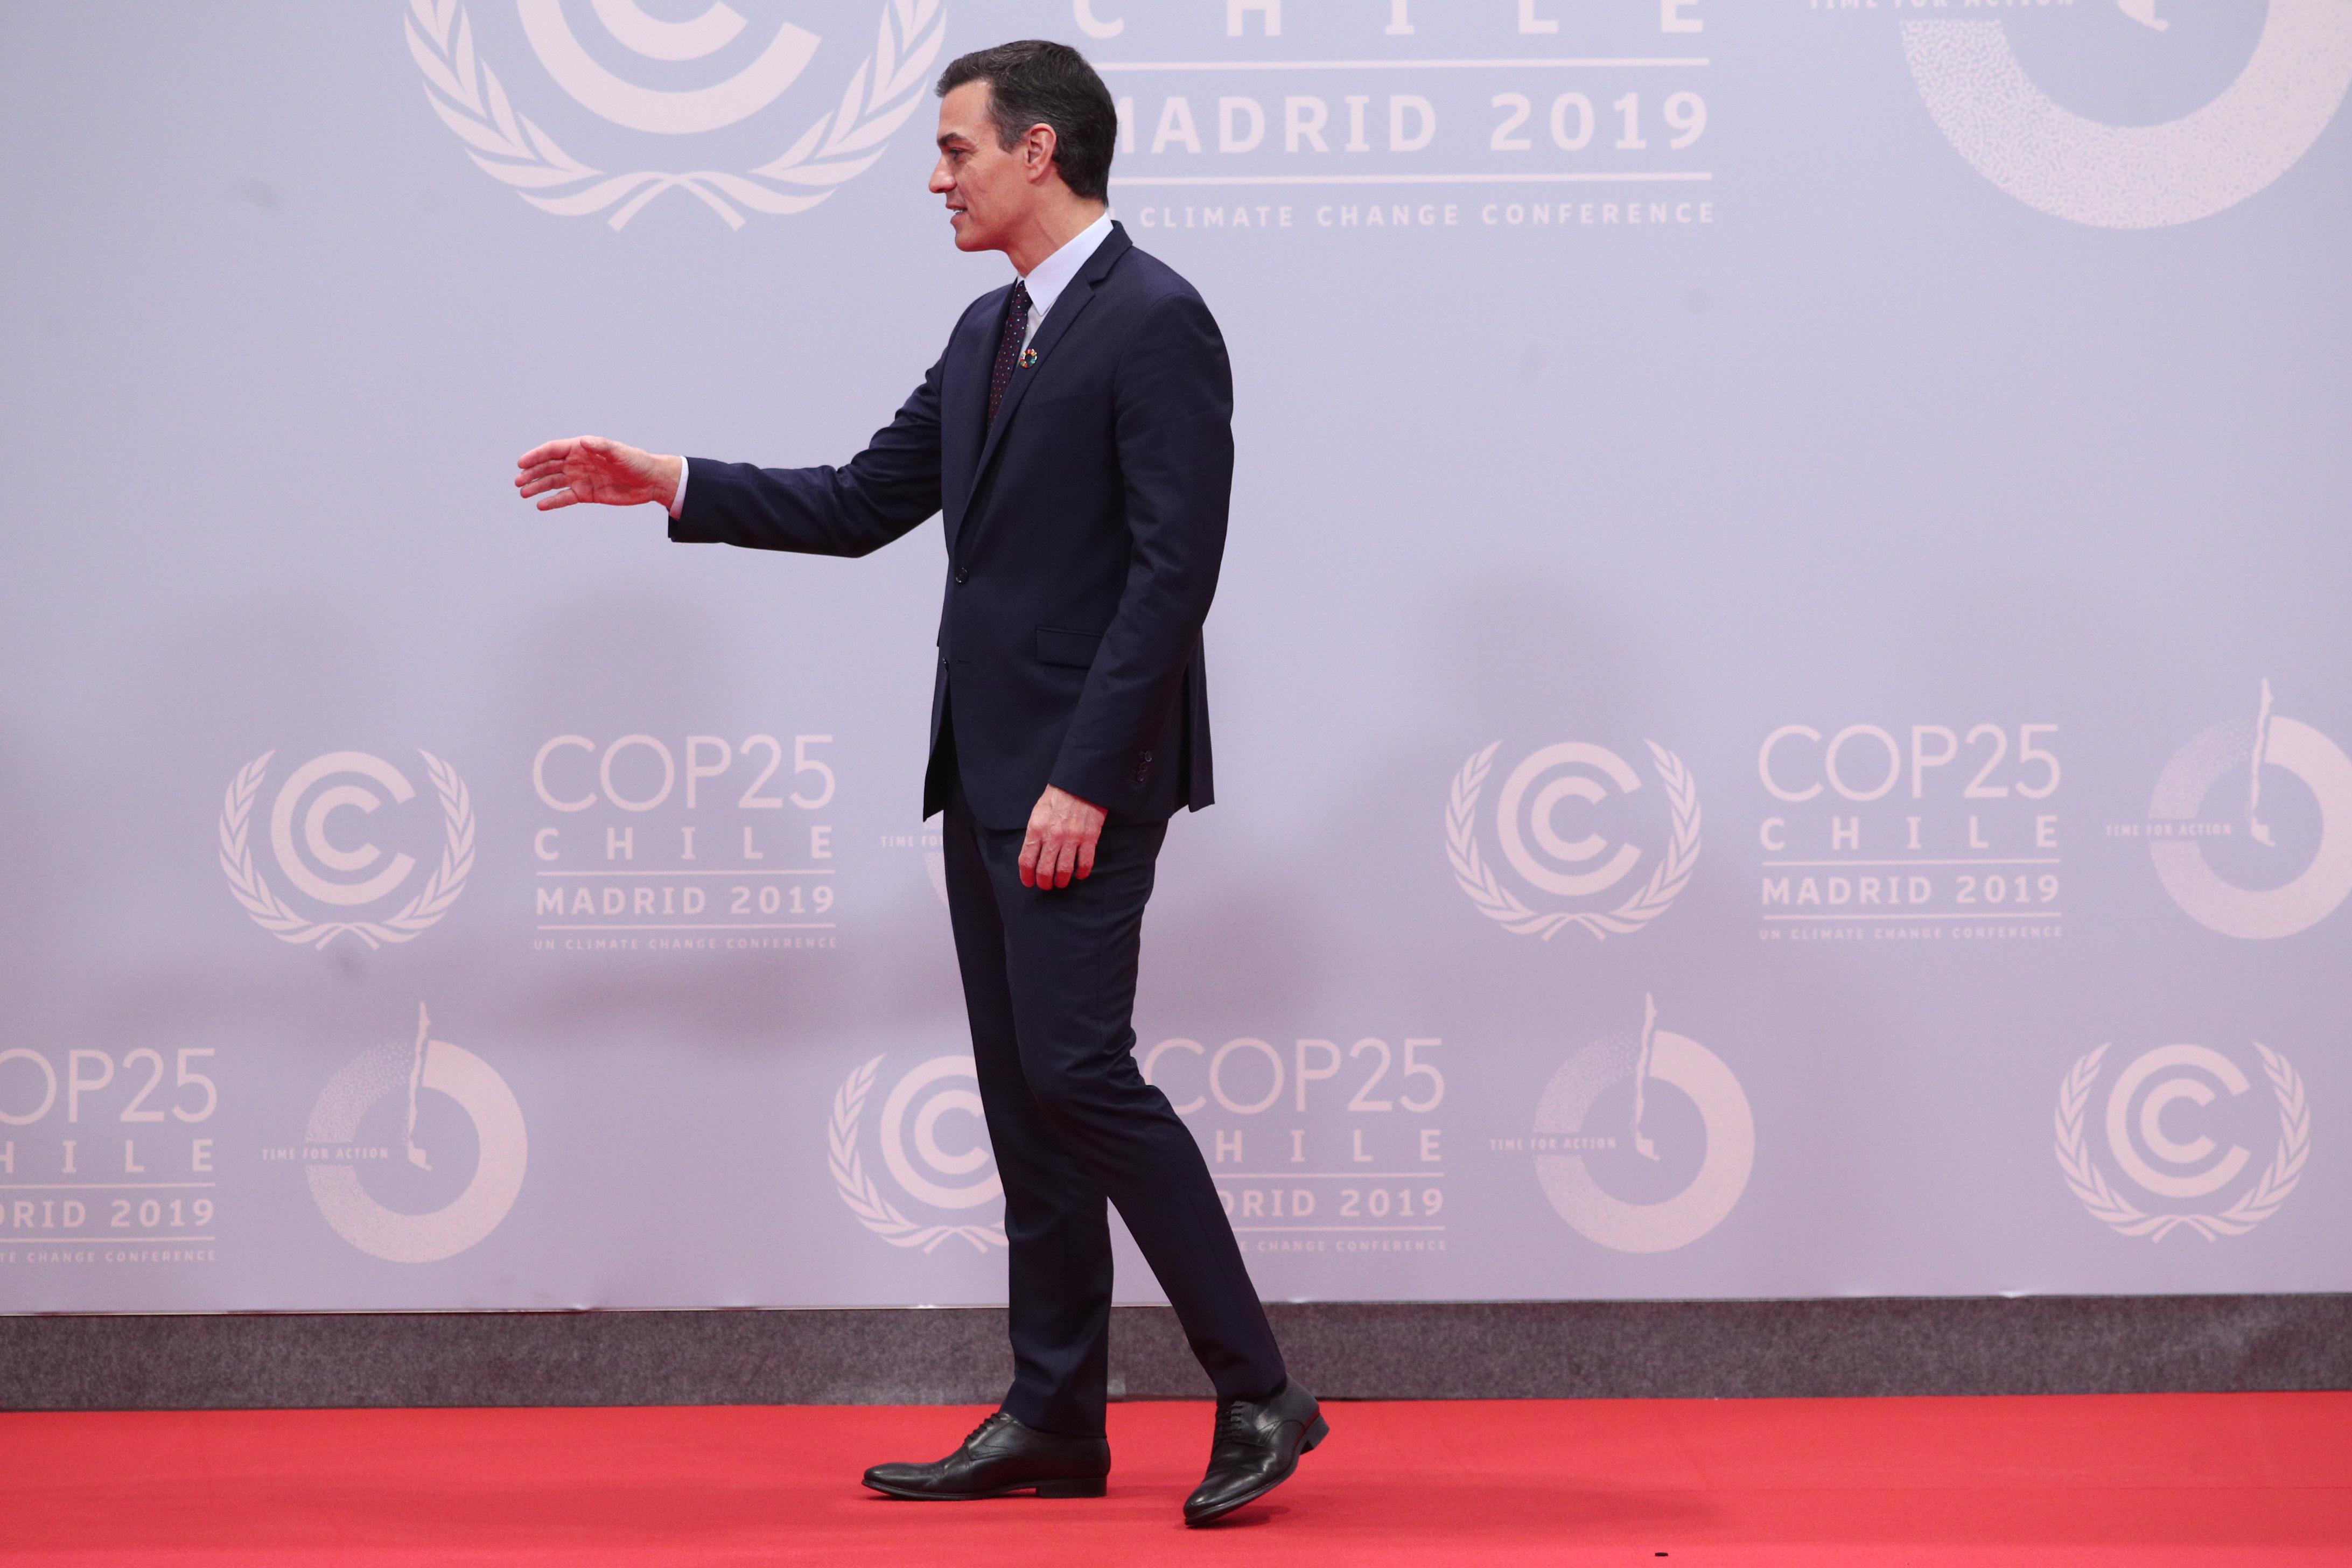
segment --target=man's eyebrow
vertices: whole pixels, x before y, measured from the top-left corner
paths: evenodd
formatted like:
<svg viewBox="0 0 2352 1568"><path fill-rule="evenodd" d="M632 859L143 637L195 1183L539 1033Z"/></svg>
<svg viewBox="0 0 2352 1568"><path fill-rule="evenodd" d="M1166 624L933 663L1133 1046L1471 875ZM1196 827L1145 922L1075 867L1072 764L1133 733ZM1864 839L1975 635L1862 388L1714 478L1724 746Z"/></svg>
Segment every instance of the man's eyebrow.
<svg viewBox="0 0 2352 1568"><path fill-rule="evenodd" d="M946 151L951 142L961 142L967 145L971 144L969 138L960 132L942 132L937 139L937 145Z"/></svg>

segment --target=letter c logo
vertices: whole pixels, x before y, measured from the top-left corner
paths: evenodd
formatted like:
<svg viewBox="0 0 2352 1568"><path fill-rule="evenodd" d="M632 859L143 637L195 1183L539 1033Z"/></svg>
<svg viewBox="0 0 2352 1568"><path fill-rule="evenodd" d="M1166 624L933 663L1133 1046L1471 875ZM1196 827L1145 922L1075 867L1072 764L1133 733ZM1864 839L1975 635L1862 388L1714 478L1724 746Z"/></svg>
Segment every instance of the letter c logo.
<svg viewBox="0 0 2352 1568"><path fill-rule="evenodd" d="M350 908L374 902L401 884L416 865L408 854L395 854L377 875L357 882L333 882L320 875L298 849L294 834L294 817L309 788L322 779L339 774L356 774L379 784L397 805L413 800L415 789L398 771L381 759L366 753L344 751L318 757L291 774L276 796L270 818L271 842L279 864L289 879L309 896L331 906ZM330 818L346 807L372 815L384 803L375 793L359 784L344 784L320 791L302 815L302 848L323 868L344 872L362 871L382 858L382 849L369 842L349 850L338 847L328 835Z"/></svg>
<svg viewBox="0 0 2352 1568"><path fill-rule="evenodd" d="M683 90L656 90L625 80L594 59L572 32L561 0L517 0L524 31L539 58L560 86L580 103L611 121L636 131L667 134L691 134L719 129L743 121L772 104L804 69L821 40L814 35L787 23L754 61L736 75L712 86ZM721 2L687 23L664 22L647 14L633 0L595 0L595 12L618 41L641 56L672 62L702 58L733 39L746 25L741 16Z"/></svg>

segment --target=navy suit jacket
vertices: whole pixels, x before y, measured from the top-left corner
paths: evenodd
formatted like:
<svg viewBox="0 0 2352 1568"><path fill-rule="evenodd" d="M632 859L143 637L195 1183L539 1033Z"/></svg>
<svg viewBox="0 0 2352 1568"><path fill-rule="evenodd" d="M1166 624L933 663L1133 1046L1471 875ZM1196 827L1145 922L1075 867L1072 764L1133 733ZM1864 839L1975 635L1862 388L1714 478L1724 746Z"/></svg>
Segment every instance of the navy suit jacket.
<svg viewBox="0 0 2352 1568"><path fill-rule="evenodd" d="M866 555L940 512L948 559L923 809L927 817L946 805L945 724L965 795L978 821L992 828L1021 828L1049 783L1127 819L1157 819L1213 800L1202 628L1215 589L1225 536L1234 457L1230 366L1216 323L1196 290L1115 226L1035 331L1033 363L1015 371L992 425L986 399L1011 289L992 290L963 311L940 358L891 422L846 466L774 470L695 458L672 540L848 556Z"/></svg>

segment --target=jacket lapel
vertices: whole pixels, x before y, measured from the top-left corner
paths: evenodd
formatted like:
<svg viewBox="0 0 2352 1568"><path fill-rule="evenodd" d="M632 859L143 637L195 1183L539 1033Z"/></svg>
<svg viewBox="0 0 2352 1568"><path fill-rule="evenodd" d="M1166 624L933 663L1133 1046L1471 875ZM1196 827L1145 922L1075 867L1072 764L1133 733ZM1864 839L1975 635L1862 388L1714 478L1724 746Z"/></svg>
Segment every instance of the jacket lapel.
<svg viewBox="0 0 2352 1568"><path fill-rule="evenodd" d="M1020 405L1053 350L1089 304L1097 288L1132 243L1121 225L1114 222L1112 230L1048 312L1031 346L1037 363L1016 371L1008 385L995 420L990 425L971 477L971 493L975 493ZM983 419L986 406L984 390L980 405Z"/></svg>
<svg viewBox="0 0 2352 1568"><path fill-rule="evenodd" d="M950 545L976 477L985 432L988 380L1003 311L1003 297L1010 292L1009 287L994 295L992 307L978 312L978 323L954 343L946 366L941 405L944 496L950 503L945 509Z"/></svg>

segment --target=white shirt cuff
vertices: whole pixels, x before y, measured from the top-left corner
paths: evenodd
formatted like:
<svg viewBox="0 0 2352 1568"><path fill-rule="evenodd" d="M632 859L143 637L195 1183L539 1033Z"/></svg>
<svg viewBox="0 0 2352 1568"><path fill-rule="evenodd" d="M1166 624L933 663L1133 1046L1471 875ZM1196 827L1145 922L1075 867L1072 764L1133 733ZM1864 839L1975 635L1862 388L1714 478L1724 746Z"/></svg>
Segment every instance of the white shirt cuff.
<svg viewBox="0 0 2352 1568"><path fill-rule="evenodd" d="M668 515L674 520L681 516L686 497L688 476L688 464L682 456L680 472L673 500L668 508Z"/></svg>

